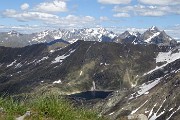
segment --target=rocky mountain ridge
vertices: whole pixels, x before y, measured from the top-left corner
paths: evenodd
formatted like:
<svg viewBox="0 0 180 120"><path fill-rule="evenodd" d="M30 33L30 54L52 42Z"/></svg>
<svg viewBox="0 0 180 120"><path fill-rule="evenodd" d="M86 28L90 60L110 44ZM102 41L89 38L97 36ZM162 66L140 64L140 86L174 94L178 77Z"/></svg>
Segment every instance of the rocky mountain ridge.
<svg viewBox="0 0 180 120"><path fill-rule="evenodd" d="M139 78L136 78L136 75L142 75L146 71L152 69L155 64L154 59L160 49L155 45L151 45L143 46L145 45L122 44L107 42L77 41L78 42L69 45L64 48L62 47L53 49L52 45L43 43L35 45L28 46L21 48L13 48L1 47L0 52L1 57L0 61L1 65L1 74L0 78L1 82L1 87L0 91L8 91L25 92L25 90L22 91L20 88L13 85L14 87L6 86L7 83L16 84L21 86L21 84L26 84L26 82L37 85L41 84L54 83L52 82L57 81L64 84L58 84L59 86L63 86L61 92L70 92L90 90L94 82L97 90L115 90L120 87L124 88L128 88L138 81ZM26 90L32 90L31 88ZM18 89L16 90L10 90L12 89ZM29 87L32 85L28 85ZM25 87L22 88L25 89Z"/></svg>
<svg viewBox="0 0 180 120"><path fill-rule="evenodd" d="M168 45L173 45L177 43L174 39L167 35L164 31L159 31L158 27L153 26L150 28L142 34L138 32L133 32L125 31L124 33L120 34L115 34L114 32L106 30L105 28L90 28L78 29L68 30L64 30L58 29L60 30L47 30L37 33L27 34L23 34L15 31L5 32L0 33L0 44L1 46L14 47L23 47L25 46L39 43L50 42L57 39L62 39L72 44L78 40L90 41L107 42L127 43L140 44L149 44Z"/></svg>

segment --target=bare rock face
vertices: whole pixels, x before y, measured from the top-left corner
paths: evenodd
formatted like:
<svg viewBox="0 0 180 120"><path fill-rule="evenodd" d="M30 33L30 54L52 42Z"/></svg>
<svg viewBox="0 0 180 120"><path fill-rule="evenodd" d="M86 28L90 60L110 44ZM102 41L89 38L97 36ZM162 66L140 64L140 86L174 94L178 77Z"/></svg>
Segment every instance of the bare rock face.
<svg viewBox="0 0 180 120"><path fill-rule="evenodd" d="M31 112L29 111L28 110L25 114L15 119L18 120L25 120L25 118L31 115Z"/></svg>
<svg viewBox="0 0 180 120"><path fill-rule="evenodd" d="M132 114L134 115L129 115L128 118L128 120L136 120L134 119L141 120L148 120L148 117L146 115L142 114Z"/></svg>

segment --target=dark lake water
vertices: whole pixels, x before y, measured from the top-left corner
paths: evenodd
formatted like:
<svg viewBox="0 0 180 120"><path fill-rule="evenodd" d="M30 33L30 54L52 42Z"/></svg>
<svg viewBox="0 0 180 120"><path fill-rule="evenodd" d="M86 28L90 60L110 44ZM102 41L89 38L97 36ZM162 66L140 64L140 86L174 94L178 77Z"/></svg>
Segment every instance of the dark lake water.
<svg viewBox="0 0 180 120"><path fill-rule="evenodd" d="M78 93L69 95L69 97L76 98L82 98L88 100L99 98L102 99L106 98L111 92L112 94L112 91L86 91L84 92Z"/></svg>

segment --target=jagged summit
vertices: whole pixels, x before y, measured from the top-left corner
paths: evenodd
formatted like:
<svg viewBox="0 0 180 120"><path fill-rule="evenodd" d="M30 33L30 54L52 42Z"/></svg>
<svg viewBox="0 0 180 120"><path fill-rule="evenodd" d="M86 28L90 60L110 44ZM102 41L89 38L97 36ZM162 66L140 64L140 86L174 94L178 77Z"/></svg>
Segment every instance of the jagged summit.
<svg viewBox="0 0 180 120"><path fill-rule="evenodd" d="M151 44L166 45L172 45L177 43L174 39L167 35L164 30L162 31L161 31L155 26L153 26L150 28L141 35L141 40L142 40L146 43Z"/></svg>
<svg viewBox="0 0 180 120"><path fill-rule="evenodd" d="M141 35L138 31L134 31L136 32L129 32L130 34L136 36L137 37Z"/></svg>
<svg viewBox="0 0 180 120"><path fill-rule="evenodd" d="M156 26L152 26L152 27L148 29L149 31L160 32L160 31Z"/></svg>
<svg viewBox="0 0 180 120"><path fill-rule="evenodd" d="M122 39L126 38L131 35L129 31L126 31L124 32L120 35L119 35Z"/></svg>
<svg viewBox="0 0 180 120"><path fill-rule="evenodd" d="M10 31L6 34L13 36L18 36L22 34L14 30L11 31Z"/></svg>

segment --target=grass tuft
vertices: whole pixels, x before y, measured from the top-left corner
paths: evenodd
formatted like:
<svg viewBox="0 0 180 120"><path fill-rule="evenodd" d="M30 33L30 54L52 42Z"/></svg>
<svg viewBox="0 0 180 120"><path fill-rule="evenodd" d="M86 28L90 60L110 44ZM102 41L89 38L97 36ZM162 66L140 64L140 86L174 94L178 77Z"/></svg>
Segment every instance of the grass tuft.
<svg viewBox="0 0 180 120"><path fill-rule="evenodd" d="M105 120L105 118L101 117L99 117L97 113L91 110L87 110L83 108L77 108L72 105L69 101L61 97L54 95L46 95L38 97L37 97L26 100L17 101L10 97L6 98L0 98L0 106L3 110L0 111L0 120L15 120L18 116L22 116L27 111L31 111L31 115L25 118L25 120Z"/></svg>

